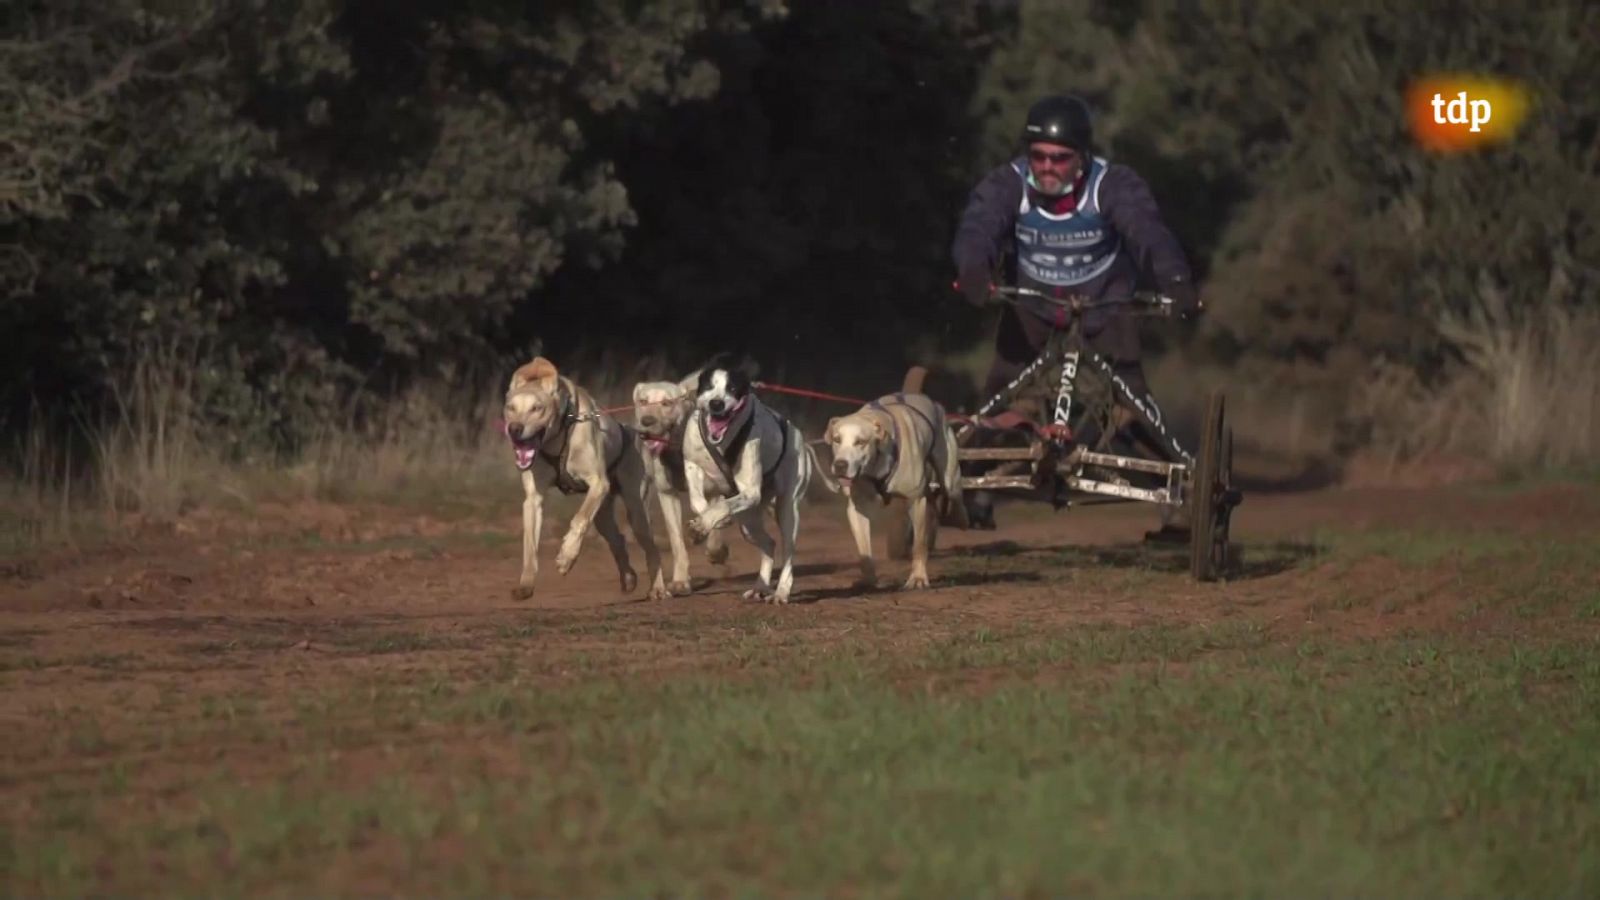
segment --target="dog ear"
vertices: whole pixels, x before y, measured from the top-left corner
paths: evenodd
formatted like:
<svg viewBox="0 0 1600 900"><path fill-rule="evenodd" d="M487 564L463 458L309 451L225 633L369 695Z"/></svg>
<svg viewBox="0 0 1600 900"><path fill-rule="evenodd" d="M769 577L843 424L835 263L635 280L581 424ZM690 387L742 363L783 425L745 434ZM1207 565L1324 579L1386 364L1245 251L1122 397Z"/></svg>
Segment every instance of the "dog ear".
<svg viewBox="0 0 1600 900"><path fill-rule="evenodd" d="M825 433L824 440L831 444L837 440L837 424L840 417L831 417L828 422Z"/></svg>
<svg viewBox="0 0 1600 900"><path fill-rule="evenodd" d="M555 365L541 355L516 370L511 377L510 390L516 390L526 385L537 383L547 390L552 391L556 389L559 373Z"/></svg>
<svg viewBox="0 0 1600 900"><path fill-rule="evenodd" d="M883 443L889 440L890 434L881 421L874 419L873 424L876 442Z"/></svg>
<svg viewBox="0 0 1600 900"><path fill-rule="evenodd" d="M699 379L704 369L699 367L691 373L677 382L681 391L686 395L692 395L697 391Z"/></svg>
<svg viewBox="0 0 1600 900"><path fill-rule="evenodd" d="M648 385L646 382L639 382L634 385L631 396L631 401L634 406L640 405L642 401L642 396Z"/></svg>

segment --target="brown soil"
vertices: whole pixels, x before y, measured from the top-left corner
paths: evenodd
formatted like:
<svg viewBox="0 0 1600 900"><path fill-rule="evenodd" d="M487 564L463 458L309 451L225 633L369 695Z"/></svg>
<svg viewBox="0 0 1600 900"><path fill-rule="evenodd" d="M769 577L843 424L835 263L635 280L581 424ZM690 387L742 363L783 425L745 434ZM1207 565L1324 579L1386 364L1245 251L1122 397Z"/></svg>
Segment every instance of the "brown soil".
<svg viewBox="0 0 1600 900"><path fill-rule="evenodd" d="M715 664L717 631L760 620L819 637L870 627L912 644L981 627L997 631L1078 624L1207 624L1243 618L1279 629L1368 635L1410 628L1482 625L1454 615L1469 598L1457 565L1412 566L1378 557L1346 561L1325 560L1315 535L1326 530L1465 528L1512 534L1558 533L1570 538L1600 532L1600 497L1580 487L1555 486L1518 493L1451 489L1363 489L1249 497L1234 515L1233 537L1242 546L1239 569L1225 582L1201 584L1187 578L1184 548L1146 546L1140 537L1156 524L1153 508L1137 504L1052 510L1038 505L1002 505L999 531L941 531L930 591L900 592L907 563L880 559L877 591L855 591L854 551L840 508L813 503L804 518L794 604L767 608L739 599L753 582L757 554L733 532L729 563L712 568L699 547L691 547L696 594L663 602L642 601L643 556L632 546L642 589L624 597L605 546L592 535L572 573L562 578L552 564L564 519L547 520L538 593L528 602L511 599L519 567L517 503L480 520L448 522L392 510L306 505L269 508L242 517L200 513L168 528L130 526L122 541L90 552L49 554L0 571L0 645L13 676L0 712L14 712L35 691L93 693L95 669L205 683L231 677L208 663L219 657L245 678L299 678L327 668L406 666L419 653L480 657L485 637L518 628L519 647L535 644L555 662L573 656L614 661L619 667L672 669Z"/></svg>
<svg viewBox="0 0 1600 900"><path fill-rule="evenodd" d="M1466 556L1422 561L1327 551L1318 533L1378 528L1477 530L1504 536L1548 534L1579 541L1600 537L1600 493L1557 486L1519 493L1452 489L1367 489L1248 496L1233 520L1241 564L1227 582L1200 584L1188 578L1186 547L1149 547L1140 538L1157 523L1153 508L1139 505L1081 507L1055 512L1041 506L1002 505L999 531L942 531L929 591L897 591L908 564L880 559L878 590L858 591L852 542L838 505L813 503L804 517L796 602L781 608L743 602L758 557L735 533L729 564L714 568L692 547L696 594L660 603L622 595L607 551L593 538L569 577L558 576L552 562L565 518L548 516L539 591L529 602L514 601L520 524L516 499L477 520L446 520L393 510L313 504L262 508L247 516L200 512L166 528L127 522L118 542L78 552L56 551L0 569L0 728L9 738L0 755L0 787L18 824L48 813L67 791L132 772L139 787L116 802L180 807L201 775L257 784L276 778L314 732L341 776L354 783L388 773L428 771L441 759L491 770L519 752L480 725L385 734L364 724L360 696L385 684L438 680L455 685L495 686L508 659L520 682L566 683L611 675L657 680L691 672L739 677L843 649L877 657L907 657L984 632L1012 637L1087 627L1255 628L1272 644L1314 638L1362 640L1408 632L1536 635L1581 628L1600 633L1600 618L1518 614L1477 587L1485 566L1534 565ZM931 676L909 667L895 678L905 690L965 690L1049 673L979 665ZM318 698L337 704L337 721L316 731ZM549 759L565 753L557 734L527 736L549 744ZM1577 576L1530 571L1528 585ZM1600 584L1556 585L1599 598ZM1162 666L1163 677L1184 677L1186 664Z"/></svg>

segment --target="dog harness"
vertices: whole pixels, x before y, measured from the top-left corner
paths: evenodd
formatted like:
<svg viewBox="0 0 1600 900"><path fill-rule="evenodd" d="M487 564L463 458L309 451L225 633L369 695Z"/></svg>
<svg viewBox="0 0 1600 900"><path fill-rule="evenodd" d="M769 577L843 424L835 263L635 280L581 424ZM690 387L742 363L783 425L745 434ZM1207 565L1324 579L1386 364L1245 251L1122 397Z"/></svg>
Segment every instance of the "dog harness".
<svg viewBox="0 0 1600 900"><path fill-rule="evenodd" d="M1027 189L1023 190L1015 225L1017 272L1020 280L1043 289L1081 285L1108 271L1116 260L1122 242L1099 208L1099 189L1108 165L1104 158L1094 157L1081 187L1076 208L1063 214L1054 214L1031 202ZM1012 163L1013 169L1024 182L1029 174L1027 163L1019 160Z"/></svg>
<svg viewBox="0 0 1600 900"><path fill-rule="evenodd" d="M673 489L681 493L688 490L684 464L684 444L689 424L689 417L685 417L675 427L668 437L667 444L660 454L660 459L667 472Z"/></svg>
<svg viewBox="0 0 1600 900"><path fill-rule="evenodd" d="M738 459L753 427L756 409L752 406L746 410L736 429L730 434L725 432L725 444L717 444L710 438L703 415L697 415L700 436L703 444L717 465L722 476L733 491L738 492L738 485L728 459ZM776 471L787 452L789 424L785 418L764 406L760 407L766 410L778 424L780 436L780 451L772 468L763 472L762 481L762 494L770 496L773 491Z"/></svg>
<svg viewBox="0 0 1600 900"><path fill-rule="evenodd" d="M555 472L555 485L564 495L587 494L588 484L572 476L567 467L572 441L570 421L573 403L571 395L562 385L560 392L562 402L558 420L564 424L563 431L566 439L557 457L553 458L545 454L543 442L538 452L539 456L552 466ZM596 422L600 422L602 428L612 424L620 431L619 440L615 441L615 458L606 462L606 472L611 477L613 493L621 488L615 477L615 470L621 459L624 442L631 439L628 426L608 417L587 417L581 424L589 424L592 428Z"/></svg>
<svg viewBox="0 0 1600 900"><path fill-rule="evenodd" d="M940 428L922 411L906 402L904 391L893 394L890 403L886 404L878 400L871 401L867 407L884 413L888 416L891 425L890 446L890 465L888 471L881 479L868 479L887 502L889 484L899 466L900 427L898 419L887 409L891 404L908 410L929 425L931 434L934 440L938 439ZM943 474L934 470L931 452L925 461L932 483L940 483Z"/></svg>

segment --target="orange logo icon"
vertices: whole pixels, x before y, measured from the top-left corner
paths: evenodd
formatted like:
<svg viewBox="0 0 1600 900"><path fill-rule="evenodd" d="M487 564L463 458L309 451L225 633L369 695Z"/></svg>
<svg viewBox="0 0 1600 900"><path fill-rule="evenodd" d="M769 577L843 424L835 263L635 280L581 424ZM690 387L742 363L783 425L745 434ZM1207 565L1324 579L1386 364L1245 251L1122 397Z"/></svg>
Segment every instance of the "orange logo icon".
<svg viewBox="0 0 1600 900"><path fill-rule="evenodd" d="M1440 75L1418 79L1408 90L1406 107L1413 135L1424 148L1438 152L1453 152L1473 149L1505 141L1512 137L1526 115L1528 104L1526 92L1516 83L1482 76L1458 76Z"/></svg>

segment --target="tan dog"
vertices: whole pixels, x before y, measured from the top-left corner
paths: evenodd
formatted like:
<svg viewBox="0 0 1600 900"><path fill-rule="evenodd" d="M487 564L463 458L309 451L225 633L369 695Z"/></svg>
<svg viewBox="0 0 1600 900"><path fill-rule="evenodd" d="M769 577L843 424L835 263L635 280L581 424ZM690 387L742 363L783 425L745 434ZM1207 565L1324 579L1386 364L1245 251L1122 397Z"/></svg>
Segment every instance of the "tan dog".
<svg viewBox="0 0 1600 900"><path fill-rule="evenodd" d="M613 554L624 594L636 589L638 577L629 564L627 548L616 519L615 501L620 496L627 511L630 529L643 549L651 580L650 599L664 599L668 596L644 498L649 487L639 445L619 422L601 411L590 394L559 373L551 362L539 356L513 373L504 403L505 432L512 444L524 488L522 570L514 596L523 600L533 595L538 566L537 552L543 519L543 492L553 485L566 494L582 493L583 499L570 524L555 562L560 575L569 573L591 525L600 532Z"/></svg>
<svg viewBox="0 0 1600 900"><path fill-rule="evenodd" d="M664 381L641 382L635 385L632 396L634 407L634 427L643 445L646 472L653 485L664 519L673 555L673 569L668 588L674 595L692 593L684 531L685 505L688 497L683 454L685 434L693 415L695 387L698 379L697 372L680 382ZM704 536L708 561L715 566L726 562L729 552L719 529Z"/></svg>
<svg viewBox="0 0 1600 900"><path fill-rule="evenodd" d="M851 414L829 420L825 438L832 452L832 473L848 497L847 516L856 541L862 574L857 586L874 586L876 578L871 546L871 524L865 507L873 501L885 508L897 497L908 504L912 538L910 575L903 585L905 590L929 587L927 561L942 514L951 505L962 501L956 442L942 406L925 395L905 392L883 396ZM891 529L903 526L893 521Z"/></svg>

